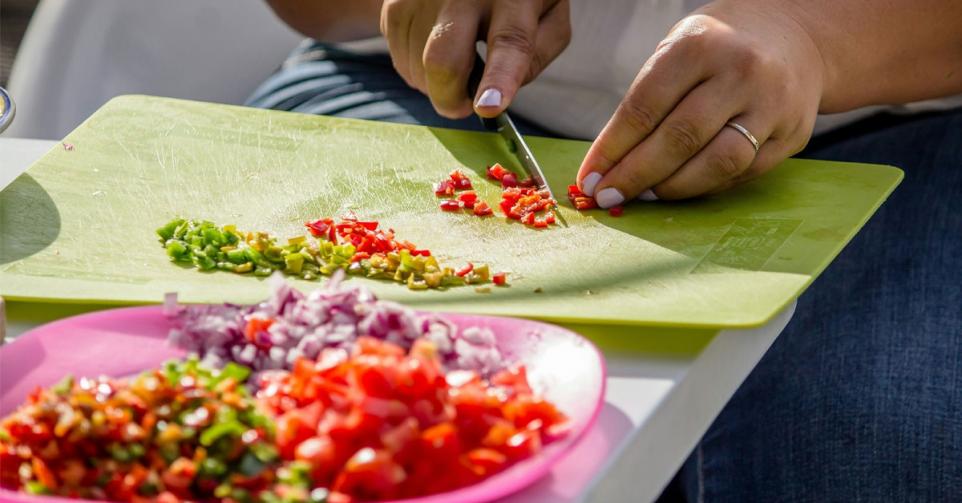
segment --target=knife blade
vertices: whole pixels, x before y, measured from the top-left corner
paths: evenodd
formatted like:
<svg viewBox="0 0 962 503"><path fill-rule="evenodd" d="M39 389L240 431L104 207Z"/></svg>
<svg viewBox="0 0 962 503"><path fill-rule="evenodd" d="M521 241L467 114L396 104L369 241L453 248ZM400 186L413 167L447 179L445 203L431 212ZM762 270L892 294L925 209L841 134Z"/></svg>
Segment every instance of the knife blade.
<svg viewBox="0 0 962 503"><path fill-rule="evenodd" d="M479 117L486 130L499 133L507 145L509 151L518 159L520 164L527 174L539 189L545 189L551 198L557 200L552 192L538 163L530 149L507 112L506 111L493 118L487 118ZM469 77L468 86L469 96L473 98L477 93L485 66L480 54L476 54L475 64Z"/></svg>

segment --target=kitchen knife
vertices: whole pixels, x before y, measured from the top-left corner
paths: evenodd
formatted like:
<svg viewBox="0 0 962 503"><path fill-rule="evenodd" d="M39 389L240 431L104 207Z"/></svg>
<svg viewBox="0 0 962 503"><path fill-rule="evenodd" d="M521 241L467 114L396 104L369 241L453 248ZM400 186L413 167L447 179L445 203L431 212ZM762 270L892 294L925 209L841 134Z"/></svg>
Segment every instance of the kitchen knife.
<svg viewBox="0 0 962 503"><path fill-rule="evenodd" d="M556 200L536 159L512 120L506 111L493 118L480 118L483 125L487 130L499 133L506 143L509 151L514 154L529 177L534 181L538 188L547 190L550 197ZM476 57L475 64L469 77L468 86L469 95L472 99L476 96L484 70L484 63L479 53Z"/></svg>

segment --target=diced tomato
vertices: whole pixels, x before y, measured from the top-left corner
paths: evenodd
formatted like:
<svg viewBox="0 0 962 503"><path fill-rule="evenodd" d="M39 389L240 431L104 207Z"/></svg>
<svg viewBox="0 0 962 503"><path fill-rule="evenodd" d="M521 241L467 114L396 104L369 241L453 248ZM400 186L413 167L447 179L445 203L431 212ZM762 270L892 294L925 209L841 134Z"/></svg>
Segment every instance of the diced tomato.
<svg viewBox="0 0 962 503"><path fill-rule="evenodd" d="M483 201L479 201L475 203L473 210L474 215L481 217L486 216L493 215L493 211L487 203Z"/></svg>
<svg viewBox="0 0 962 503"><path fill-rule="evenodd" d="M611 216L615 217L619 217L623 215L624 210L622 206L613 206L615 207L611 207L608 211Z"/></svg>
<svg viewBox="0 0 962 503"><path fill-rule="evenodd" d="M461 210L461 206L459 202L455 200L445 200L440 204L440 208L444 211L452 212Z"/></svg>
<svg viewBox="0 0 962 503"><path fill-rule="evenodd" d="M506 284L507 280L507 273L503 272L499 272L492 275L492 280L495 285L502 286Z"/></svg>
<svg viewBox="0 0 962 503"><path fill-rule="evenodd" d="M507 188L517 187L518 183L517 176L513 173L508 172L502 176L501 181L502 187Z"/></svg>
<svg viewBox="0 0 962 503"><path fill-rule="evenodd" d="M469 262L467 265L460 269L456 271L456 275L462 277L466 276L468 274L473 271L474 267L473 263Z"/></svg>
<svg viewBox="0 0 962 503"><path fill-rule="evenodd" d="M463 203L466 208L473 209L475 205L478 198L477 194L473 191L469 190L459 194L457 200Z"/></svg>
<svg viewBox="0 0 962 503"><path fill-rule="evenodd" d="M541 439L539 433L535 431L522 430L508 438L501 450L510 460L518 460L526 458L540 452L542 445Z"/></svg>
<svg viewBox="0 0 962 503"><path fill-rule="evenodd" d="M392 461L390 454L382 450L366 447L357 451L349 460L333 484L332 489L354 496L361 500L393 499L397 493L399 484L405 480L405 473L403 468Z"/></svg>
<svg viewBox="0 0 962 503"><path fill-rule="evenodd" d="M496 450L488 448L477 448L468 452L466 456L468 460L471 464L480 468L482 472L481 476L486 476L500 471L507 465L507 457Z"/></svg>

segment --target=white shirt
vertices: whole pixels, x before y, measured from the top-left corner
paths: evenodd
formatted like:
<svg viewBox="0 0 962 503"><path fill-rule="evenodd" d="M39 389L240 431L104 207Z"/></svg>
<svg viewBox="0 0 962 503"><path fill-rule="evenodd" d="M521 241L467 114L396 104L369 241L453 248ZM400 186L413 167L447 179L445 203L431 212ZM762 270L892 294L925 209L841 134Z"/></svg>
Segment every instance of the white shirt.
<svg viewBox="0 0 962 503"><path fill-rule="evenodd" d="M566 50L534 81L521 89L510 109L549 130L574 138L594 139L604 126L624 96L639 70L671 27L691 12L709 2L705 0L570 0L572 31L572 39ZM904 113L935 109L943 109L962 105L962 96L895 107L872 107L851 112L819 117L814 130L818 133L848 123L883 109Z"/></svg>

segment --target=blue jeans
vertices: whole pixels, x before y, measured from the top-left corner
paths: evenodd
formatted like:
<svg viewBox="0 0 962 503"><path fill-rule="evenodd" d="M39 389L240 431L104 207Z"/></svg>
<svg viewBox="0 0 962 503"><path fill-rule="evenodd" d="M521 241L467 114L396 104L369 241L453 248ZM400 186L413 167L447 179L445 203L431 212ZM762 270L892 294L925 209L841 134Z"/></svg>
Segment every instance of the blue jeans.
<svg viewBox="0 0 962 503"><path fill-rule="evenodd" d="M802 157L890 164L906 169L905 181L840 256L799 301L795 317L721 413L678 474L668 494L691 501L775 502L877 501L950 501L962 499L962 109L910 118L876 117L814 139ZM307 43L250 98L250 105L291 111L477 130L476 118L454 121L436 116L427 99L404 84L386 56L362 56ZM551 136L531 123L522 122L526 132Z"/></svg>

